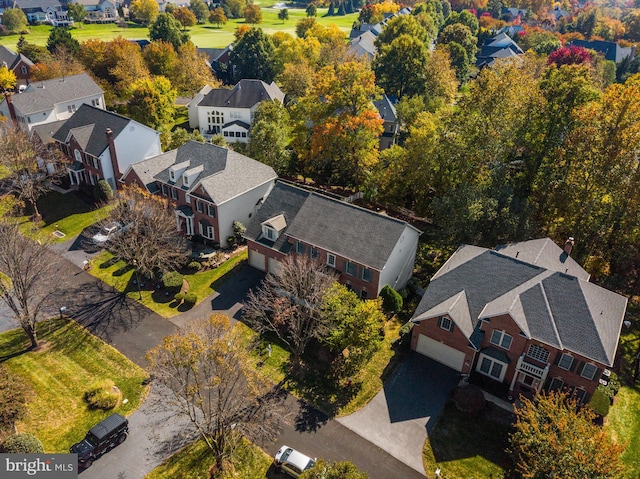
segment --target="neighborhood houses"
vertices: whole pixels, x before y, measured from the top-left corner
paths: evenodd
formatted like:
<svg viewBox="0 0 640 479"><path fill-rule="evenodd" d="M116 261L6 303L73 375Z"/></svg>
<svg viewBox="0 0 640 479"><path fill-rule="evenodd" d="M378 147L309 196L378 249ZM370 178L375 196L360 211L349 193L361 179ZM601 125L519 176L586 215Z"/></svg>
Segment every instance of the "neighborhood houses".
<svg viewBox="0 0 640 479"><path fill-rule="evenodd" d="M640 145L640 4L609 5L585 1L550 4L433 0L404 3L394 0L277 3L273 0L0 0L0 397L0 454L71 457L72 466L84 479L273 478L327 479L524 478L626 479L640 476ZM10 466L0 460L0 479Z"/></svg>

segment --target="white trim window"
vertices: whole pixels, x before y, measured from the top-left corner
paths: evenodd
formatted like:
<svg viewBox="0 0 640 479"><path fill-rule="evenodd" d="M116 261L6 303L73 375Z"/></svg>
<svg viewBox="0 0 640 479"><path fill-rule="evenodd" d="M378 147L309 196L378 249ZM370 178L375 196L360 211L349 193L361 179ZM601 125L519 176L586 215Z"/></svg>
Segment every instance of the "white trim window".
<svg viewBox="0 0 640 479"><path fill-rule="evenodd" d="M168 194L167 186L165 184L161 184L161 187L162 195L167 196Z"/></svg>
<svg viewBox="0 0 640 479"><path fill-rule="evenodd" d="M196 208L197 212L202 213L204 213L204 206L203 202L199 201L196 201Z"/></svg>
<svg viewBox="0 0 640 479"><path fill-rule="evenodd" d="M512 343L512 337L504 331L494 329L492 333L491 340L490 339L491 344L498 346L507 350L509 350Z"/></svg>
<svg viewBox="0 0 640 479"><path fill-rule="evenodd" d="M598 368L597 367L597 366L592 363L585 363L581 372L581 376L587 379L592 380L593 380Z"/></svg>
<svg viewBox="0 0 640 479"><path fill-rule="evenodd" d="M82 163L82 156L81 152L77 149L74 149L74 156L76 161Z"/></svg>
<svg viewBox="0 0 640 479"><path fill-rule="evenodd" d="M177 200L178 200L178 193L177 189L173 188L171 188L171 195L172 199Z"/></svg>
<svg viewBox="0 0 640 479"><path fill-rule="evenodd" d="M574 358L569 354L565 353L564 352L558 362L558 367L565 370L569 371L571 368L573 364Z"/></svg>
<svg viewBox="0 0 640 479"><path fill-rule="evenodd" d="M442 329L451 332L453 329L453 322L449 317L445 316L442 316L438 318L438 326Z"/></svg>
<svg viewBox="0 0 640 479"><path fill-rule="evenodd" d="M476 370L482 374L492 378L498 381L503 381L507 368L507 364L501 362L487 355L481 354L479 358L478 364Z"/></svg>
<svg viewBox="0 0 640 479"><path fill-rule="evenodd" d="M215 209L213 205L209 205L208 203L207 208L207 212L208 216L213 217L215 217Z"/></svg>
<svg viewBox="0 0 640 479"><path fill-rule="evenodd" d="M527 356L543 363L545 363L549 360L550 351L537 344L530 344L529 348L527 352Z"/></svg>
<svg viewBox="0 0 640 479"><path fill-rule="evenodd" d="M372 272L370 269L366 268L363 267L361 271L361 279L366 282L371 282L372 280Z"/></svg>
<svg viewBox="0 0 640 479"><path fill-rule="evenodd" d="M337 267L336 266L336 257L335 255L331 253L327 253L327 265L333 268Z"/></svg>
<svg viewBox="0 0 640 479"><path fill-rule="evenodd" d="M345 265L344 272L349 275L354 276L356 275L357 268L356 264L351 262L347 260L345 260Z"/></svg>
<svg viewBox="0 0 640 479"><path fill-rule="evenodd" d="M275 230L271 227L267 225L263 225L262 230L263 228L263 234L267 239L271 241L275 241L278 237Z"/></svg>

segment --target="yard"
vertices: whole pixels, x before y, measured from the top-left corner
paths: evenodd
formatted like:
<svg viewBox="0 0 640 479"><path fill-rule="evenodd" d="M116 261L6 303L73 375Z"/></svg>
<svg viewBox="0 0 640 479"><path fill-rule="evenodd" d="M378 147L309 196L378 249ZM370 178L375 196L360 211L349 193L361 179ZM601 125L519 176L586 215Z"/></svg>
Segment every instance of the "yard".
<svg viewBox="0 0 640 479"><path fill-rule="evenodd" d="M132 298L140 302L163 317L170 318L186 310L186 305L179 305L173 299L173 294L166 295L161 289L155 289L153 281L145 282L142 278L139 292L133 268L122 261L113 262L114 257L107 250L92 258L89 273L120 291L125 292ZM242 267L248 256L246 249L234 255L218 267L214 269L184 275L184 279L189 283L189 292L197 294L198 304L214 292L216 286L222 277L236 268Z"/></svg>
<svg viewBox="0 0 640 479"><path fill-rule="evenodd" d="M129 39L149 39L149 29L131 22L127 22L127 28L121 28L114 24L85 24L71 30L72 36L81 42L90 39L97 38L107 41L119 36ZM234 31L246 22L242 19L230 19L227 24L218 27L212 24L196 25L187 29L194 44L202 48L224 48L235 40ZM275 0L270 0L256 3L262 5L263 21L256 26L269 34L282 31L295 36L295 25L298 20L307 16L304 9L288 9L289 19L283 22L277 18L280 8L273 8ZM357 13L341 16L326 17L327 8L318 8L317 22L325 26L333 24L345 32L345 39L358 15ZM29 34L24 36L28 42L45 46L52 27L47 25L29 26ZM20 35L14 34L0 37L0 44L15 49Z"/></svg>
<svg viewBox="0 0 640 479"><path fill-rule="evenodd" d="M45 451L53 453L66 453L72 444L82 439L88 429L113 412L128 415L137 409L147 394L147 387L141 385L147 374L112 347L106 344L80 327L74 321L58 319L40 323L39 334L41 345L37 350L27 350L30 341L20 328L0 334L0 348L4 359L0 359L14 374L22 378L34 391L29 401L27 418L17 424L18 431L34 433L44 445ZM92 410L82 397L91 384L101 379L112 379L127 401L111 411Z"/></svg>

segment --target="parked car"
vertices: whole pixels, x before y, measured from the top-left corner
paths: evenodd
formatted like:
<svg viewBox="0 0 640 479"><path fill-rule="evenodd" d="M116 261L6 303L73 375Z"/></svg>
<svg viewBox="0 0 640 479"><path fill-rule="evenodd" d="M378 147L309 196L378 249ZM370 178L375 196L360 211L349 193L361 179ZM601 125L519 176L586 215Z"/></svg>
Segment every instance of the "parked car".
<svg viewBox="0 0 640 479"><path fill-rule="evenodd" d="M119 414L114 413L90 429L83 440L75 444L70 448L70 452L78 454L78 458L79 468L86 469L100 456L125 441L128 434L128 420Z"/></svg>
<svg viewBox="0 0 640 479"><path fill-rule="evenodd" d="M103 244L113 236L117 235L124 229L121 223L115 221L106 224L101 227L99 232L95 234L92 238L93 244Z"/></svg>
<svg viewBox="0 0 640 479"><path fill-rule="evenodd" d="M283 445L274 456L274 463L276 468L286 473L295 478L297 478L305 471L311 468L315 464L315 460L301 453L290 447Z"/></svg>

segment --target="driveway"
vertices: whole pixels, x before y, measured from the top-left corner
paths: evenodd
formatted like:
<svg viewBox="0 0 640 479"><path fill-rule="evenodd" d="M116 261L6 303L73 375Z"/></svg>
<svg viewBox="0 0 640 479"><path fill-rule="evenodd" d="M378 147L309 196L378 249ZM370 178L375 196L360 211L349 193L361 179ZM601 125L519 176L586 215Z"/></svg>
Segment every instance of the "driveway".
<svg viewBox="0 0 640 479"><path fill-rule="evenodd" d="M337 419L338 422L382 449L398 460L425 475L422 459L422 449L428 433L433 427L452 391L460 379L459 373L425 356L412 352L398 367L381 390L367 406L351 415Z"/></svg>

